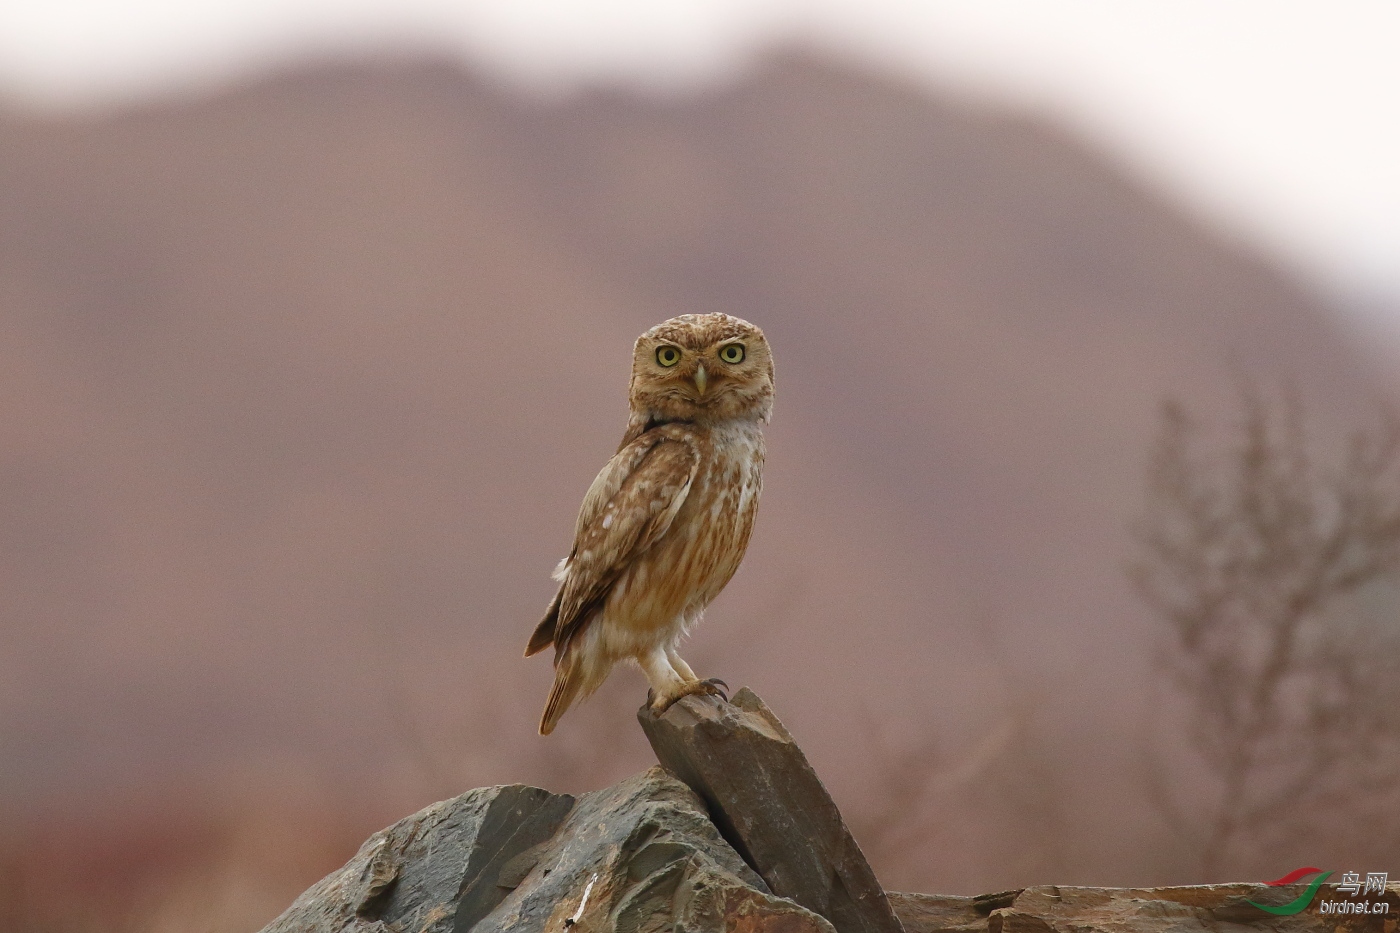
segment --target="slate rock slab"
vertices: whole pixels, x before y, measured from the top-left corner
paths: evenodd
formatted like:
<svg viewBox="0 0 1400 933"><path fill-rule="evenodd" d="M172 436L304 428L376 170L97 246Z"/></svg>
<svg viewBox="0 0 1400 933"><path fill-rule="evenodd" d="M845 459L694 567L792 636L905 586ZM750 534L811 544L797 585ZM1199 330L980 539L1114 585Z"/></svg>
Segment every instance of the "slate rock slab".
<svg viewBox="0 0 1400 933"><path fill-rule="evenodd" d="M915 894L890 892L886 895L907 933L987 933L988 923L988 911L980 909L972 897L948 895Z"/></svg>
<svg viewBox="0 0 1400 933"><path fill-rule="evenodd" d="M417 933L451 933L458 928L459 901L467 913L488 912L510 892L494 886L501 865L549 839L575 806L574 798L520 785L480 788L431 806L372 836L346 866L309 889L285 912L265 928L265 933L386 933L391 930L413 930Z"/></svg>
<svg viewBox="0 0 1400 933"><path fill-rule="evenodd" d="M1389 914L1345 915L1320 913L1320 902L1337 899L1323 890L1306 910L1291 916L1273 916L1247 903L1285 904L1304 892L1306 884L1271 887L1260 884L1236 884L1141 888L1105 888L1044 885L975 898L920 894L890 894L891 902L909 933L1250 933L1254 931L1289 933L1393 933L1400 910L1400 886L1391 885L1382 900L1391 905Z"/></svg>
<svg viewBox="0 0 1400 933"><path fill-rule="evenodd" d="M605 933L836 933L826 920L792 902L776 897L720 836L695 793L659 767L605 789L574 798L520 785L479 789L432 806L371 837L348 864L307 891L263 933Z"/></svg>
<svg viewBox="0 0 1400 933"><path fill-rule="evenodd" d="M788 898L828 919L839 933L902 933L902 927L872 870L847 828L838 809L793 739L778 719L751 690L742 687L728 703L711 696L684 697L659 716L644 705L637 716L661 764L703 798L723 835L778 895Z"/></svg>

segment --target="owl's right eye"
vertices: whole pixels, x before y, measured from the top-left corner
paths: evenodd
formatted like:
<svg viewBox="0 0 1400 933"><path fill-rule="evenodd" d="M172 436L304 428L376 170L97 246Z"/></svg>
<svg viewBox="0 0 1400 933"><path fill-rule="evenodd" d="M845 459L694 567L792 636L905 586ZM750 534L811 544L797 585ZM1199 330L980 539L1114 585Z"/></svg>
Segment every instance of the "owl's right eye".
<svg viewBox="0 0 1400 933"><path fill-rule="evenodd" d="M677 348L673 346L661 346L656 351L655 357L659 365L666 367L672 367L678 364L681 358L681 351Z"/></svg>

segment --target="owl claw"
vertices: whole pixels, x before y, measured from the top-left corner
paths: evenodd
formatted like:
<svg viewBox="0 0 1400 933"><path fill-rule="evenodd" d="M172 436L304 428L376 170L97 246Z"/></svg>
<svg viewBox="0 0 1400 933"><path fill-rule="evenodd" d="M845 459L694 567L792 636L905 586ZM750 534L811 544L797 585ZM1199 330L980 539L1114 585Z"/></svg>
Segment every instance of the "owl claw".
<svg viewBox="0 0 1400 933"><path fill-rule="evenodd" d="M687 685L684 695L693 695L716 696L725 702L730 702L727 693L728 685L723 681L717 678L712 678Z"/></svg>
<svg viewBox="0 0 1400 933"><path fill-rule="evenodd" d="M725 702L730 702L727 694L728 684L716 677L702 681L696 681L685 685L677 695L665 698L663 702L658 702L654 689L648 689L647 702L648 706L658 715L662 715L676 702L684 696L693 695L716 696Z"/></svg>
<svg viewBox="0 0 1400 933"><path fill-rule="evenodd" d="M701 683L711 688L706 693L718 696L727 703L729 699L727 692L729 688L726 682L718 678L709 678Z"/></svg>

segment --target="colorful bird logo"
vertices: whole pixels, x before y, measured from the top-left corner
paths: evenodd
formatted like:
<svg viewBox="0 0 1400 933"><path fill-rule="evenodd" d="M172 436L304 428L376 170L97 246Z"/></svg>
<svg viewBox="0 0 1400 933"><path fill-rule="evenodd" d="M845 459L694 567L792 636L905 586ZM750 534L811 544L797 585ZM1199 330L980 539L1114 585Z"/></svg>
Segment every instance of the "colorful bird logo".
<svg viewBox="0 0 1400 933"><path fill-rule="evenodd" d="M1261 904L1252 900L1246 901L1251 905L1274 915L1287 916L1298 914L1307 907L1322 884L1333 872L1329 871L1325 872L1315 867L1303 867L1295 870L1276 880L1266 882L1271 888L1295 883L1311 875L1316 875L1309 884L1303 894L1293 901L1284 905L1273 905Z"/></svg>

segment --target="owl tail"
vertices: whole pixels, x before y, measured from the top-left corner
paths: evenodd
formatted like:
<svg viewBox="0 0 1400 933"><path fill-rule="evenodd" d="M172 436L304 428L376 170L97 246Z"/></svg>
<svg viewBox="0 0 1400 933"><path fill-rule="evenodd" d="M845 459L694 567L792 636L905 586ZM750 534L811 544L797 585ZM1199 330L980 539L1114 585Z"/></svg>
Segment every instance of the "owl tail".
<svg viewBox="0 0 1400 933"><path fill-rule="evenodd" d="M557 661L554 681L539 726L539 735L550 735L559 720L577 699L583 681L582 672L573 652L566 651Z"/></svg>

